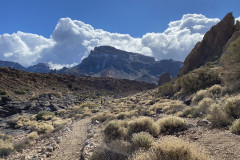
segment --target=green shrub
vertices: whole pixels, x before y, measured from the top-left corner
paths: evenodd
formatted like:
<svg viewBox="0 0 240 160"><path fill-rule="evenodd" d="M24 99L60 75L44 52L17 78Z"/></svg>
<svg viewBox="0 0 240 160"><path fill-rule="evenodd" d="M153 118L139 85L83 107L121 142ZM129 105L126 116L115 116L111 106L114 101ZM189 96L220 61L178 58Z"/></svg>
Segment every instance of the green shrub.
<svg viewBox="0 0 240 160"><path fill-rule="evenodd" d="M161 133L167 134L171 134L175 132L181 131L187 129L187 123L181 118L174 116L169 116L167 117L166 117L159 119L157 123L159 124L160 132Z"/></svg>
<svg viewBox="0 0 240 160"><path fill-rule="evenodd" d="M146 132L139 132L141 133L137 133L133 134L132 139L133 147L136 149L142 148L147 149L149 149L152 145L154 141L153 137L148 133Z"/></svg>
<svg viewBox="0 0 240 160"><path fill-rule="evenodd" d="M130 137L133 133L146 132L147 132L151 134L152 136L157 137L159 133L159 129L158 127L152 119L148 117L139 117L141 118L137 118L133 120L129 123L128 134Z"/></svg>
<svg viewBox="0 0 240 160"><path fill-rule="evenodd" d="M205 153L204 151L200 152L201 150L199 149L195 146L178 138L172 137L165 137L161 139L160 142L151 147L149 151L145 152L139 152L136 156L131 159L133 160L209 160L209 158Z"/></svg>
<svg viewBox="0 0 240 160"><path fill-rule="evenodd" d="M171 81L172 82L166 83L158 88L158 95L161 96L172 96L178 92L180 91L180 94L190 94L202 89L213 86L215 84L219 84L221 83L221 79L218 74L220 74L218 72L212 69L202 67L197 69L196 69L183 76Z"/></svg>
<svg viewBox="0 0 240 160"><path fill-rule="evenodd" d="M56 115L52 112L48 111L41 111L36 115L36 119L39 120L47 120L52 118Z"/></svg>
<svg viewBox="0 0 240 160"><path fill-rule="evenodd" d="M236 119L238 120L235 120L230 128L230 131L235 134L238 134L239 136L240 132L240 119Z"/></svg>
<svg viewBox="0 0 240 160"><path fill-rule="evenodd" d="M222 54L220 61L224 66L225 71L223 76L224 82L228 89L228 92L234 92L239 90L240 88L240 81L239 83L240 75L240 37L238 37L235 41L231 42L231 43L226 51L225 52L227 53Z"/></svg>

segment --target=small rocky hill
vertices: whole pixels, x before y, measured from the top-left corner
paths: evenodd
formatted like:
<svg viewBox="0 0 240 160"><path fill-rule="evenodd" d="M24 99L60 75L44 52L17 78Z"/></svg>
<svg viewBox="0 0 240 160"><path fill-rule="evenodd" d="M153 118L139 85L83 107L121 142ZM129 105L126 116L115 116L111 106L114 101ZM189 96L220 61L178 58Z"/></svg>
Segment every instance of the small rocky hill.
<svg viewBox="0 0 240 160"><path fill-rule="evenodd" d="M228 13L219 23L214 26L205 34L203 39L202 41L197 43L190 53L186 58L184 62L184 65L179 72L178 75L181 76L188 73L188 72L200 67L210 61L214 61L218 59L222 55L224 46L225 46L234 33L234 32L239 31L239 24L238 22L235 26L235 20L232 14L233 13Z"/></svg>
<svg viewBox="0 0 240 160"><path fill-rule="evenodd" d="M159 78L162 74L166 72L170 73L172 77L176 77L179 70L182 66L182 62L170 60L165 60L157 61L152 57L145 56L140 54L128 52L121 50L108 46L101 46L96 48L91 52L89 56L82 61L82 63L70 69L65 69L60 73L66 74L81 75L85 75L97 77L110 77L122 79L127 79L140 81L144 81L149 83L153 83L157 84Z"/></svg>

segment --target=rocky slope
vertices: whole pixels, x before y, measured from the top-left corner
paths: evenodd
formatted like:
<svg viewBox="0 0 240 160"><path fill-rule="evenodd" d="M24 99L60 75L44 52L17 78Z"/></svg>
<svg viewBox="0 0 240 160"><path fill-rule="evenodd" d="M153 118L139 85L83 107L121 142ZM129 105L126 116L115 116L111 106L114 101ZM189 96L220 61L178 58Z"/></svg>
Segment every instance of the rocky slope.
<svg viewBox="0 0 240 160"><path fill-rule="evenodd" d="M96 48L92 51L91 51L90 55L82 61L82 63L70 69L61 72L67 74L82 75L86 75L98 77L112 77L122 79L128 79L132 80L143 81L157 84L158 80L162 73L168 72L172 77L176 77L177 72L178 72L182 65L182 62L170 60L155 61L154 57L150 57L135 53L128 52L116 49L116 48L108 46L101 46Z"/></svg>
<svg viewBox="0 0 240 160"><path fill-rule="evenodd" d="M52 111L55 111L59 109L65 108L74 104L78 104L88 98L95 98L103 96L114 96L112 97L124 96L135 93L141 91L147 90L155 87L154 85L146 83L127 80L121 80L109 78L85 77L79 77L63 75L32 73L27 72L8 68L0 68L0 118L9 116L14 114L21 113L36 113L41 110L48 108Z"/></svg>
<svg viewBox="0 0 240 160"><path fill-rule="evenodd" d="M203 39L202 41L197 43L185 60L184 62L184 66L180 70L178 75L181 76L205 64L210 61L214 61L218 59L221 55L223 53L223 49L224 47L232 36L234 32L238 31L239 29L239 24L238 22L235 26L235 20L232 14L233 13L228 13L218 24L214 26L205 34Z"/></svg>

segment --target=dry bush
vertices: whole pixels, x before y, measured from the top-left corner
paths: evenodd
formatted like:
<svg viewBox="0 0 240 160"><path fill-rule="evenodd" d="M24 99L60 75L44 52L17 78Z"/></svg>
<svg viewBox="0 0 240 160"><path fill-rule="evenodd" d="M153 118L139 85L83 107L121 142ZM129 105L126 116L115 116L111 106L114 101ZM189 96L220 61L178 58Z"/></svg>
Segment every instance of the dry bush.
<svg viewBox="0 0 240 160"><path fill-rule="evenodd" d="M56 115L52 112L48 111L41 111L36 115L36 119L39 120L50 120Z"/></svg>
<svg viewBox="0 0 240 160"><path fill-rule="evenodd" d="M0 157L4 157L10 154L14 149L13 145L12 144L12 137L8 135L0 133Z"/></svg>
<svg viewBox="0 0 240 160"><path fill-rule="evenodd" d="M231 97L227 99L225 104L223 108L223 109L230 118L236 119L240 118L240 96L233 96L235 97Z"/></svg>
<svg viewBox="0 0 240 160"><path fill-rule="evenodd" d="M67 124L71 122L71 120L69 119L63 119L65 120L58 118L56 119L54 119L53 123L54 131L58 131L64 128Z"/></svg>
<svg viewBox="0 0 240 160"><path fill-rule="evenodd" d="M213 105L213 100L209 98L205 98L203 99L198 103L197 107L193 107L192 113L190 113L194 116L192 117L202 117L206 115L210 110L211 108L212 103Z"/></svg>
<svg viewBox="0 0 240 160"><path fill-rule="evenodd" d="M0 139L0 157L3 157L8 156L12 151L13 153L14 148L12 144L8 142L4 141Z"/></svg>
<svg viewBox="0 0 240 160"><path fill-rule="evenodd" d="M100 122L103 122L108 121L114 119L114 115L110 113L98 113L98 114L91 118L92 122L95 122L96 120Z"/></svg>
<svg viewBox="0 0 240 160"><path fill-rule="evenodd" d="M235 134L238 134L239 136L240 132L240 119L236 119L238 120L235 120L230 128L230 131Z"/></svg>
<svg viewBox="0 0 240 160"><path fill-rule="evenodd" d="M131 153L131 144L128 142L117 140L116 141L112 141L112 142L106 145L106 144L99 146L101 147L96 148L92 155L91 154L90 160L127 160Z"/></svg>
<svg viewBox="0 0 240 160"><path fill-rule="evenodd" d="M37 125L35 130L39 133L42 134L48 134L54 131L54 128L52 124L50 123L52 122L39 122L41 123L37 123L39 124Z"/></svg>
<svg viewBox="0 0 240 160"><path fill-rule="evenodd" d="M131 121L129 123L128 133L129 137L134 133L145 132L147 132L151 134L152 136L157 137L159 133L159 129L157 124L156 126L156 124L151 118L147 117L140 117L135 119L134 119Z"/></svg>
<svg viewBox="0 0 240 160"><path fill-rule="evenodd" d="M112 121L110 122L106 125L106 126L104 130L105 140L105 141L109 141L118 139L122 139L126 136L126 132L125 130L118 121Z"/></svg>
<svg viewBox="0 0 240 160"><path fill-rule="evenodd" d="M148 151L146 152L141 152L135 155L132 159L133 160L209 160L209 158L205 153L205 152L193 145L178 138L172 137L164 137L155 145Z"/></svg>
<svg viewBox="0 0 240 160"><path fill-rule="evenodd" d="M180 101L174 101L174 102L163 108L163 111L167 114L173 114L184 110L187 106Z"/></svg>
<svg viewBox="0 0 240 160"><path fill-rule="evenodd" d="M192 99L192 103L195 104L196 104L202 100L205 96L207 96L208 93L207 90L200 90L197 92L196 93Z"/></svg>
<svg viewBox="0 0 240 160"><path fill-rule="evenodd" d="M157 123L159 124L160 132L161 133L167 134L171 134L175 132L181 131L187 129L187 123L181 118L174 116L167 116L169 117L165 117L158 120Z"/></svg>
<svg viewBox="0 0 240 160"><path fill-rule="evenodd" d="M214 85L208 89L209 94L214 98L217 98L221 96L223 88L221 85L216 84Z"/></svg>
<svg viewBox="0 0 240 160"><path fill-rule="evenodd" d="M149 149L152 145L154 141L153 137L148 133L146 132L139 132L141 133L137 133L133 134L132 139L133 146L135 150L139 149L140 148Z"/></svg>
<svg viewBox="0 0 240 160"><path fill-rule="evenodd" d="M31 140L35 140L39 138L39 136L37 132L35 131L30 133L29 133L27 137L27 138Z"/></svg>
<svg viewBox="0 0 240 160"><path fill-rule="evenodd" d="M213 105L210 112L207 116L207 119L211 122L213 127L220 127L228 125L230 122L230 120L226 113L223 110L223 109L215 104L216 105Z"/></svg>

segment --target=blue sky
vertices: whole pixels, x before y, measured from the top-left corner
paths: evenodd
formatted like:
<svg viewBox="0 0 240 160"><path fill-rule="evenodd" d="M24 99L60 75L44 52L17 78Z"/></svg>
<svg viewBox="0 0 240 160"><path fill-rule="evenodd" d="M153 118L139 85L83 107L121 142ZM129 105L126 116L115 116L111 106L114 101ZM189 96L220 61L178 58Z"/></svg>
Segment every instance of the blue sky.
<svg viewBox="0 0 240 160"><path fill-rule="evenodd" d="M51 64L52 68L58 69L64 66L69 67L80 63L96 46L109 45L124 50L154 57L156 60L169 59L183 61L198 41L201 41L204 35L211 27L219 22L228 12L232 12L235 17L240 19L240 0L200 0L196 1L192 0L0 0L0 60L13 61L21 64L27 66L42 62Z"/></svg>
<svg viewBox="0 0 240 160"><path fill-rule="evenodd" d="M129 34L134 37L140 37L148 32L162 32L167 28L170 21L181 19L183 14L192 13L202 14L209 18L222 18L228 12L232 11L235 16L240 16L240 0L158 0L0 0L1 9L0 10L0 34L7 33L11 33L19 31L34 33L48 37L51 35L57 23L60 18L69 17L72 19L80 20L88 24L90 24L95 28L103 29L110 32Z"/></svg>

